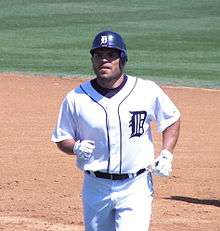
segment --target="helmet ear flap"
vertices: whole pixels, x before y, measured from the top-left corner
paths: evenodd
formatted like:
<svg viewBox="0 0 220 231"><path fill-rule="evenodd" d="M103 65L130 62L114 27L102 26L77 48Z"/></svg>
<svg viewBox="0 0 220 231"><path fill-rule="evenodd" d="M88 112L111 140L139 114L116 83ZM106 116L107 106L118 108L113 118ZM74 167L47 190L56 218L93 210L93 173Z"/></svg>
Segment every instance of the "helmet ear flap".
<svg viewBox="0 0 220 231"><path fill-rule="evenodd" d="M121 51L120 54L120 59L119 66L122 71L127 61L127 56L125 52Z"/></svg>
<svg viewBox="0 0 220 231"><path fill-rule="evenodd" d="M124 66L126 63L128 59L127 60L127 56L125 52L121 51L120 53L120 57L122 65Z"/></svg>
<svg viewBox="0 0 220 231"><path fill-rule="evenodd" d="M90 53L93 58L94 52L94 50L91 50Z"/></svg>

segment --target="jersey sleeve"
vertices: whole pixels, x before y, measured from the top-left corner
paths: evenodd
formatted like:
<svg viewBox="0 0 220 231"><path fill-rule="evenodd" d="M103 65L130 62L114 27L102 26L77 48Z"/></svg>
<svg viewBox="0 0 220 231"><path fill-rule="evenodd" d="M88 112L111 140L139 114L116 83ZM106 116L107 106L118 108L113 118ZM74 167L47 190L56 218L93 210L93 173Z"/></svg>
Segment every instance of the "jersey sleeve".
<svg viewBox="0 0 220 231"><path fill-rule="evenodd" d="M155 118L157 123L157 127L159 132L162 132L168 127L174 123L178 120L180 116L180 112L179 111L175 105L171 100L159 86L157 86L156 92L155 112Z"/></svg>
<svg viewBox="0 0 220 231"><path fill-rule="evenodd" d="M69 101L67 96L66 96L63 101L61 105L57 121L57 123L53 131L51 140L54 142L59 142L68 139L76 139L76 126L77 124L75 120L74 113L74 102L70 102L70 99Z"/></svg>

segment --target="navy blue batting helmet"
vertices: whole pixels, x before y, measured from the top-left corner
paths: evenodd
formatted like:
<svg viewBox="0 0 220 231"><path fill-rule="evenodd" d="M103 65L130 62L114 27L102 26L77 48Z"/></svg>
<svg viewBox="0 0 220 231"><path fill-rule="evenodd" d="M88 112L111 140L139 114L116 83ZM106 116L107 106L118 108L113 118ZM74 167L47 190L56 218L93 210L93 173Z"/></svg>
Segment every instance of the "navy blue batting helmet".
<svg viewBox="0 0 220 231"><path fill-rule="evenodd" d="M120 57L123 64L125 64L127 61L127 52L126 45L123 39L119 33L111 31L102 31L96 35L93 41L92 47L90 51L91 55L93 55L94 51L99 48L111 48L116 49L120 51Z"/></svg>

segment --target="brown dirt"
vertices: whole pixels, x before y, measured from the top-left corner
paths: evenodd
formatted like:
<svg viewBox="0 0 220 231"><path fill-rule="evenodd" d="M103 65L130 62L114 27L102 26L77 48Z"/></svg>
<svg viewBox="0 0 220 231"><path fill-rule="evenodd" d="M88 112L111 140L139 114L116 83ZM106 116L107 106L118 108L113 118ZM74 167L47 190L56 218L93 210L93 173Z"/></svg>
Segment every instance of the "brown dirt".
<svg viewBox="0 0 220 231"><path fill-rule="evenodd" d="M80 193L82 180L82 174L75 166L72 157L61 153L50 140L52 129L55 123L62 98L67 92L80 83L81 79L69 79L50 77L19 75L11 73L1 73L0 78L0 103L1 107L0 116L0 177L0 230L11 231L71 231L83 231L82 210ZM172 176L168 179L155 177L155 195L152 218L151 231L170 231L207 230L211 231L220 230L220 120L220 90L215 90L184 88L162 87L182 111L182 123L180 139L175 151L175 156ZM160 136L154 131L156 150L159 150Z"/></svg>

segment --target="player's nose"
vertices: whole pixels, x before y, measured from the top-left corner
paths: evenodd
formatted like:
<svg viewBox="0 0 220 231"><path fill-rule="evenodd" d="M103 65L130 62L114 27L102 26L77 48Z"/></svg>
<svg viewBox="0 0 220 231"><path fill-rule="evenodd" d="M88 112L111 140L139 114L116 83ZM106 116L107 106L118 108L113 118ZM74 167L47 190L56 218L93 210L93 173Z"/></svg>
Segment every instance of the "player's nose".
<svg viewBox="0 0 220 231"><path fill-rule="evenodd" d="M104 62L108 62L112 60L111 59L107 54L103 54L101 58L100 57L100 61Z"/></svg>

